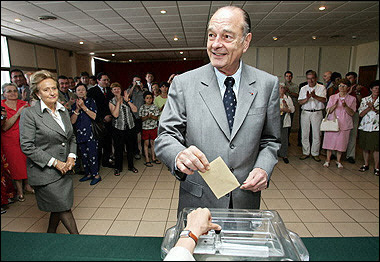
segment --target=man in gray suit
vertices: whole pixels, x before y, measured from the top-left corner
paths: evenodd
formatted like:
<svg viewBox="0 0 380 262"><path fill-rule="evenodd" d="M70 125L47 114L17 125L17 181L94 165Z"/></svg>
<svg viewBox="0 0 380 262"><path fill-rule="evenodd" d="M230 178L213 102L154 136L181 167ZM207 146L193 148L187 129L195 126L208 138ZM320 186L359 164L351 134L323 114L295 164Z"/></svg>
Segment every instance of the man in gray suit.
<svg viewBox="0 0 380 262"><path fill-rule="evenodd" d="M175 77L171 85L167 101L160 120L159 133L155 146L156 154L169 168L172 174L181 181L179 198L178 213L185 207L238 208L259 209L261 190L267 188L271 174L277 161L277 152L280 147L280 119L278 78L241 62L241 55L248 50L251 39L249 15L242 9L232 6L219 8L209 21L207 50L211 63ZM241 185L241 186L218 200L197 171L203 172L209 169L209 162L218 157L222 157Z"/></svg>

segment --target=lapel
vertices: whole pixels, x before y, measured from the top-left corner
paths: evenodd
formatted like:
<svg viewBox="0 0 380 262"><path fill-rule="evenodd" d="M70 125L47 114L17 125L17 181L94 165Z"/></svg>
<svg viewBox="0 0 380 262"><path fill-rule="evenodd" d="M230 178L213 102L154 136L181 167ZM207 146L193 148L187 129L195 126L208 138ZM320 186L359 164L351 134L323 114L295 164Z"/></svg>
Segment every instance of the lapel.
<svg viewBox="0 0 380 262"><path fill-rule="evenodd" d="M249 67L242 63L242 68L240 84L238 94L238 98L237 105L234 122L233 127L231 133L231 142L240 128L246 117L253 101L256 96L258 91L257 87L254 83L256 82L256 75L253 70L249 70Z"/></svg>
<svg viewBox="0 0 380 262"><path fill-rule="evenodd" d="M41 105L40 100L38 100L35 106L36 106L36 111L37 113L42 119L43 124L50 129L64 136L65 137L67 137L67 134L65 132L53 118L46 110L43 113L41 110ZM68 127L67 121L65 121L65 117L63 117L64 113L65 112L60 112L62 118L65 126L66 131L68 131L69 128Z"/></svg>
<svg viewBox="0 0 380 262"><path fill-rule="evenodd" d="M228 139L230 139L230 132L225 111L222 99L213 66L209 62L209 64L205 66L204 74L200 76L200 82L203 87L199 92L203 100L213 116L220 128Z"/></svg>

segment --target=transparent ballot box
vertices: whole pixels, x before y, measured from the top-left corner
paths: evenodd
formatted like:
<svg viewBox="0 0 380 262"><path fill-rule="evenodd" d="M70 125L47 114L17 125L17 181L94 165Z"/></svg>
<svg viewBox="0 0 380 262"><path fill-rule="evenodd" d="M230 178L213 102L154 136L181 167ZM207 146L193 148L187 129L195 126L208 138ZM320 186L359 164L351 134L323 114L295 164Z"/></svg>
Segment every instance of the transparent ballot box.
<svg viewBox="0 0 380 262"><path fill-rule="evenodd" d="M193 255L196 260L213 260L264 261L309 261L309 254L300 237L294 232L287 230L280 216L276 211L267 210L227 209L210 209L212 216L212 222L219 224L222 228L220 233L216 234L214 230L209 231L207 235L202 235L199 239ZM187 215L195 208L186 208L181 211L177 224L167 230L161 246L161 256L163 260L173 246L175 246L181 232L185 227L187 222Z"/></svg>

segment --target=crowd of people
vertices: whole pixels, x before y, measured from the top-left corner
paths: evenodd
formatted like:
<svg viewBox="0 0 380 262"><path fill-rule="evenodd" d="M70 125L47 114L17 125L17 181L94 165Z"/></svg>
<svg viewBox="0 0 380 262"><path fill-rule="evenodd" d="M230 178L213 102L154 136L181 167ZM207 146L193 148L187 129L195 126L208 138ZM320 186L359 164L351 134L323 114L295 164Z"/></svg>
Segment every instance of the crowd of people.
<svg viewBox="0 0 380 262"><path fill-rule="evenodd" d="M107 73L102 72L92 77L86 72L82 72L79 77L69 77L61 75L56 78L49 72L44 70L31 74L24 74L20 69L15 69L10 72L12 82L2 85L2 120L1 124L2 180L2 213L6 212L7 205L16 201L25 202L25 193L36 194L36 197L42 195L34 191L41 181L35 182L32 186L28 183L30 175L26 165L39 163L39 169L46 168L43 164L33 160L30 154L31 147L41 153L36 141L31 145L23 145L23 135L20 130L22 124L24 132L31 132L25 129L25 123L20 123L21 114L24 109L38 104L41 108L39 114L47 112L58 122L60 127L48 121L43 127L53 129L52 127L64 129L67 136L67 130L72 129L75 140L75 152L69 152L75 164L67 170L66 159L52 159L48 162L47 167L57 166L58 173L66 165L65 172L83 174L80 182L90 181L91 186L101 181L99 170L101 166L113 168L115 176L119 176L123 169L123 153L127 151L128 170L135 173L139 172L133 163L134 159L140 159L143 154L145 158L145 166L150 167L161 162L156 158L154 150L154 140L157 136L157 130L159 117L164 107L168 94L168 89L175 74L171 75L168 82L154 82L154 77L152 72L146 72L146 85L143 84L139 76L134 77L130 86L123 93L121 85L117 82L111 83ZM46 90L46 97L42 95L42 83L49 82L56 83L56 91L50 87ZM64 108L69 116L67 123L64 115L58 114ZM54 134L47 132L45 138ZM37 128L35 122L32 128ZM68 143L62 142L62 146Z"/></svg>
<svg viewBox="0 0 380 262"><path fill-rule="evenodd" d="M300 125L298 132L298 145L302 147L302 153L301 160L305 160L311 156L315 161L320 162L320 154L326 154L326 159L323 166L329 168L331 160L336 159L336 166L343 169L342 158L343 153L348 163L355 163L355 158L357 135L359 129L359 147L363 152L364 163L359 171L364 172L369 170L369 157L371 152L373 153L374 167L374 174L379 176L379 84L379 80L372 82L368 87L358 84L357 73L349 71L344 77L338 72L327 71L323 75L324 83L317 81L317 75L315 71L309 70L305 73L307 82L302 83L298 86L292 82L293 75L290 70L284 73L285 82L280 83L280 106L282 121L281 148L279 152L285 163L289 163L286 152L289 143L286 137L286 128L290 127L289 122L294 121L293 117L295 109L299 111ZM337 119L339 129L335 131L320 131L321 123L324 117L327 121Z"/></svg>

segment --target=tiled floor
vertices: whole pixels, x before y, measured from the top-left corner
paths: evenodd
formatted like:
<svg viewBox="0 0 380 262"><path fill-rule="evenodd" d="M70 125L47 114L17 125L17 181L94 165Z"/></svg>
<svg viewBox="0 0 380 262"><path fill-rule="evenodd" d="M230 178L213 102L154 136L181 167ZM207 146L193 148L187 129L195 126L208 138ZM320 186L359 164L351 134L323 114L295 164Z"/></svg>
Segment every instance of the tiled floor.
<svg viewBox="0 0 380 262"><path fill-rule="evenodd" d="M359 149L357 153L357 164L351 164L343 161L344 169L340 171L334 164L327 168L322 167L324 156L319 164L312 159L302 161L297 158L301 155L301 148L296 146L295 138L297 133L292 133L291 138L292 144L289 149L289 164L279 161L272 176L270 187L262 193L262 202L261 209L277 210L284 221L287 228L297 233L302 237L341 237L364 236L379 236L379 178L373 175L373 161L370 162L370 170L365 173L357 171L362 163L362 157ZM74 203L73 212L80 234L143 236L163 236L166 229L175 224L177 211L179 182L171 175L164 165L155 165L151 167L145 167L142 160L138 160L136 166L140 172L135 174L125 170L120 177L113 176L113 170L108 168L102 168L101 173L103 180L95 186L90 186L89 181L80 183L78 174L74 176ZM39 211L34 196L27 194L25 203L18 202L10 205L6 214L1 215L1 230L27 232L46 232L48 223L49 213ZM58 229L58 233L68 233L61 224Z"/></svg>

